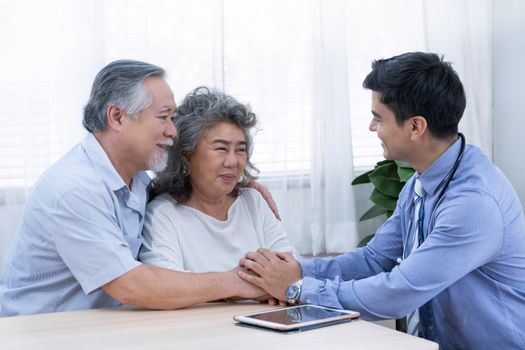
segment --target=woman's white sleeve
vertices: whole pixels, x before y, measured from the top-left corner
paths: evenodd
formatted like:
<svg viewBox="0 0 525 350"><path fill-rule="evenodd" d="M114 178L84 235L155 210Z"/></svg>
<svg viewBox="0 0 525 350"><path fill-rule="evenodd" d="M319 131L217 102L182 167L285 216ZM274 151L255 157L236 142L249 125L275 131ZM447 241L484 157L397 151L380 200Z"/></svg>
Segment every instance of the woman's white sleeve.
<svg viewBox="0 0 525 350"><path fill-rule="evenodd" d="M185 271L184 266L184 257L179 240L179 235L177 230L176 223L172 221L173 215L170 215L172 206L152 205L153 201L146 209L145 220L143 230L144 241L140 251L139 259L144 263L179 271Z"/></svg>

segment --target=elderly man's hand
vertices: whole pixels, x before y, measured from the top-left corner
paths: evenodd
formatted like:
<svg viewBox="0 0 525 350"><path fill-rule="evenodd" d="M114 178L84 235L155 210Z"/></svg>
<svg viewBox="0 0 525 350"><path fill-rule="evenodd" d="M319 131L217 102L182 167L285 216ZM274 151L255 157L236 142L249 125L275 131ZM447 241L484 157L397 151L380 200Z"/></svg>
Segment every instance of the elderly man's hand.
<svg viewBox="0 0 525 350"><path fill-rule="evenodd" d="M266 201L268 205L278 220L281 220L281 218L278 211L277 205L273 199L272 196L267 187L255 181L252 181L247 184L247 186L255 189L259 192L260 192L262 196Z"/></svg>
<svg viewBox="0 0 525 350"><path fill-rule="evenodd" d="M243 279L265 290L272 296L280 300L285 301L286 299L284 294L287 287L294 282L301 279L301 270L300 266L291 253L287 253L273 252L267 249L262 248L254 252L248 252L244 258L240 260L240 266L255 272L256 275L250 274L242 270L237 271L238 275Z"/></svg>

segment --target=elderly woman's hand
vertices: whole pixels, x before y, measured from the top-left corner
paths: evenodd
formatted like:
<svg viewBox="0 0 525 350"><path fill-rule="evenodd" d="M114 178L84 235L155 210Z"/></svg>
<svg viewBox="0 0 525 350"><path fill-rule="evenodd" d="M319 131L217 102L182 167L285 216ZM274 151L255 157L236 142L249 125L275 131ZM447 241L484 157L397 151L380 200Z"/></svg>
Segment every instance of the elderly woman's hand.
<svg viewBox="0 0 525 350"><path fill-rule="evenodd" d="M281 220L276 203L275 202L272 197L272 196L267 187L255 181L251 181L247 186L253 188L259 192L260 192L262 196L266 201L268 205L278 220Z"/></svg>
<svg viewBox="0 0 525 350"><path fill-rule="evenodd" d="M290 252L273 252L265 248L261 248L254 252L249 252L241 259L239 263L242 268L237 269L238 275L244 280L255 285L264 290L272 296L280 300L286 300L285 291L290 284L302 278L300 265ZM247 274L247 270L252 272Z"/></svg>

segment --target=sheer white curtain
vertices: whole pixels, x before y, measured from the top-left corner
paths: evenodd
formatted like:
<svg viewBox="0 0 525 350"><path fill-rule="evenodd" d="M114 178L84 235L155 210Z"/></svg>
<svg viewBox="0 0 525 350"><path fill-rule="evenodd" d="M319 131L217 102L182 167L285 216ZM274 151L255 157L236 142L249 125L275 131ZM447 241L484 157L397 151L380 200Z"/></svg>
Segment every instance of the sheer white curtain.
<svg viewBox="0 0 525 350"><path fill-rule="evenodd" d="M15 2L0 1L0 45L2 52L0 59L2 70L0 84L0 266L13 238L25 201L36 178L69 147L80 140L82 134L80 112L89 92L90 85L97 68L103 61L102 56L91 55L98 51L92 3L57 1L45 2L24 0Z"/></svg>
<svg viewBox="0 0 525 350"><path fill-rule="evenodd" d="M347 251L356 246L357 240L357 229L353 193L349 186L354 174L350 116L349 85L347 67L348 62L346 49L345 4L344 0L324 1L315 1L316 8L313 26L313 39L314 75L312 129L311 192L312 212L310 230L312 237L312 254Z"/></svg>
<svg viewBox="0 0 525 350"><path fill-rule="evenodd" d="M13 235L22 206L36 178L68 149L82 139L81 115L94 76L99 69L112 60L126 58L145 60L166 68L177 100L198 85L215 86L250 104L260 120L253 160L261 171L260 181L268 185L278 202L285 226L293 242L303 254L334 253L352 249L357 241L356 212L366 210L367 203L356 208L351 181L357 171L369 168L383 156L379 142L368 130L370 93L361 88L361 82L370 69L371 59L388 57L402 52L429 49L445 54L446 59L455 62L469 94L469 111L461 125L470 141L490 151L490 123L491 59L491 1L478 1L361 0L195 0L88 0L77 2L62 0L0 1L0 64L4 67L0 84L0 180L0 253L7 249L9 237Z"/></svg>
<svg viewBox="0 0 525 350"><path fill-rule="evenodd" d="M438 52L445 55L445 60L453 62L455 68L462 80L467 96L467 105L465 113L460 124L460 129L466 136L469 143L477 145L492 159L493 153L492 109L493 101L493 79L492 75L493 67L493 0L465 0L461 1L447 0L436 1L424 0L424 9L426 36L426 46L428 51Z"/></svg>

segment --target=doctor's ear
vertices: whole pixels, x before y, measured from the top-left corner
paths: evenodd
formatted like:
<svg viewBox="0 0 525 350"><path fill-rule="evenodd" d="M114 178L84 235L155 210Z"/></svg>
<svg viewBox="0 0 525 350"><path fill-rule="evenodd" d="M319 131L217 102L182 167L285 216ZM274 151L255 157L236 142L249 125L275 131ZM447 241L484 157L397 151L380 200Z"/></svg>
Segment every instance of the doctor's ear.
<svg viewBox="0 0 525 350"><path fill-rule="evenodd" d="M112 129L119 130L122 128L122 120L124 116L124 114L122 110L117 106L112 105L107 107L106 113L107 123L107 127Z"/></svg>
<svg viewBox="0 0 525 350"><path fill-rule="evenodd" d="M423 116L417 115L410 118L410 126L413 136L420 136L424 134L428 127L427 121L426 120Z"/></svg>

